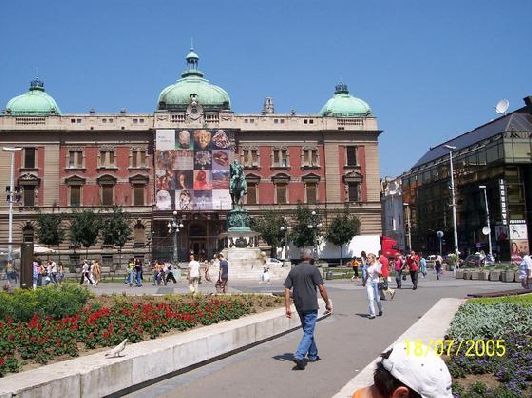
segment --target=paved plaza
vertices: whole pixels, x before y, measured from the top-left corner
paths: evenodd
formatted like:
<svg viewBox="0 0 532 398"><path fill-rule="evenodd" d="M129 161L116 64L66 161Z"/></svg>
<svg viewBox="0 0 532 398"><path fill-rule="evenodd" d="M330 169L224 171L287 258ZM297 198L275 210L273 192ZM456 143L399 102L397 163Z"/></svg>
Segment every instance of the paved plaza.
<svg viewBox="0 0 532 398"><path fill-rule="evenodd" d="M189 398L210 396L229 397L331 397L381 352L416 321L440 299L445 297L464 298L469 293L515 289L517 284L509 283L455 280L449 272L443 279L437 282L432 274L420 281L418 291L413 291L408 280L403 283L403 289L397 291L395 299L384 303L384 316L373 320L366 319L367 303L366 291L357 283L346 280L325 281L334 304L335 314L318 323L316 333L321 361L310 363L304 371L294 371L291 356L301 338L301 330L297 330L239 353L154 384L128 395L135 398L160 397L185 397ZM183 281L174 287L160 287L144 286L138 289L116 284L103 284L94 289L98 292L105 293L115 292L156 293L186 292L187 285ZM282 285L279 281L266 286L254 281L231 283L231 291L251 292L282 291ZM212 284L201 284L201 290L207 292L215 290Z"/></svg>

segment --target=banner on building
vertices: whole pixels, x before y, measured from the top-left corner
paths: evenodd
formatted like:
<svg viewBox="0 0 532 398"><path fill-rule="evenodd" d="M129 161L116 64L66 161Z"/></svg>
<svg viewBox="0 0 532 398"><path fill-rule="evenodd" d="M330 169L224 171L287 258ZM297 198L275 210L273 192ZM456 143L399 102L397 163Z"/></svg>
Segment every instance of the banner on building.
<svg viewBox="0 0 532 398"><path fill-rule="evenodd" d="M229 191L229 166L234 157L234 135L232 131L217 129L180 129L176 130L156 130L155 160L156 188L156 206L158 210L227 210L231 208L231 201Z"/></svg>

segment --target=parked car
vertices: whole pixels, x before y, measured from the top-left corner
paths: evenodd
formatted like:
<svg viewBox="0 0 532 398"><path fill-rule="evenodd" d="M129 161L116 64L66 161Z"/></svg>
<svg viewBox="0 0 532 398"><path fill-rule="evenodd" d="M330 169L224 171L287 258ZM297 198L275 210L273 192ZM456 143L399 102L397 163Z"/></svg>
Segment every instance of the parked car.
<svg viewBox="0 0 532 398"><path fill-rule="evenodd" d="M282 267L283 265L283 261L280 260L275 258L267 258L266 261L266 266L271 267L269 266L278 267Z"/></svg>

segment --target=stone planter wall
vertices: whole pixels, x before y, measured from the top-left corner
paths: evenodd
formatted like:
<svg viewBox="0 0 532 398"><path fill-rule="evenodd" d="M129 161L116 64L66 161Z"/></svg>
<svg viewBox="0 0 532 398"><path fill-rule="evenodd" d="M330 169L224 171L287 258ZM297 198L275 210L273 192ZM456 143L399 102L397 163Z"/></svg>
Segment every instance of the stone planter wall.
<svg viewBox="0 0 532 398"><path fill-rule="evenodd" d="M466 280L471 280L472 275L472 271L470 271L464 270L463 273L463 279Z"/></svg>
<svg viewBox="0 0 532 398"><path fill-rule="evenodd" d="M480 271L472 271L471 274L471 279L474 280L479 280L480 278Z"/></svg>
<svg viewBox="0 0 532 398"><path fill-rule="evenodd" d="M479 280L488 281L489 279L490 272L489 271L481 270L483 271L479 271Z"/></svg>
<svg viewBox="0 0 532 398"><path fill-rule="evenodd" d="M490 271L489 274L489 280L492 281L500 281L501 275L501 271Z"/></svg>
<svg viewBox="0 0 532 398"><path fill-rule="evenodd" d="M514 282L514 271L502 271L501 274L501 281L504 282Z"/></svg>
<svg viewBox="0 0 532 398"><path fill-rule="evenodd" d="M463 273L465 272L461 270L457 270L456 273L456 279L464 279Z"/></svg>

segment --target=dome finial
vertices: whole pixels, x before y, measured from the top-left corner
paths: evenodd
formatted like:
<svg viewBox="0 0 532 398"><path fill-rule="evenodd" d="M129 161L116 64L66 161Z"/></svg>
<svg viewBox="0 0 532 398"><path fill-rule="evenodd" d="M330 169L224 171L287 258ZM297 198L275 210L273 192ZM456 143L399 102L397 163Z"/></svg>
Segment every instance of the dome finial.
<svg viewBox="0 0 532 398"><path fill-rule="evenodd" d="M194 51L193 46L193 41L191 37L191 48L188 54L186 55L187 69L181 76L184 77L189 76L193 76L193 75L201 77L204 75L200 72L198 68L198 64L199 58L198 54Z"/></svg>
<svg viewBox="0 0 532 398"><path fill-rule="evenodd" d="M348 88L346 84L341 81L335 86L335 94L349 94Z"/></svg>
<svg viewBox="0 0 532 398"><path fill-rule="evenodd" d="M36 77L30 82L30 86L29 91L35 91L35 90L44 92L44 82L37 77Z"/></svg>

